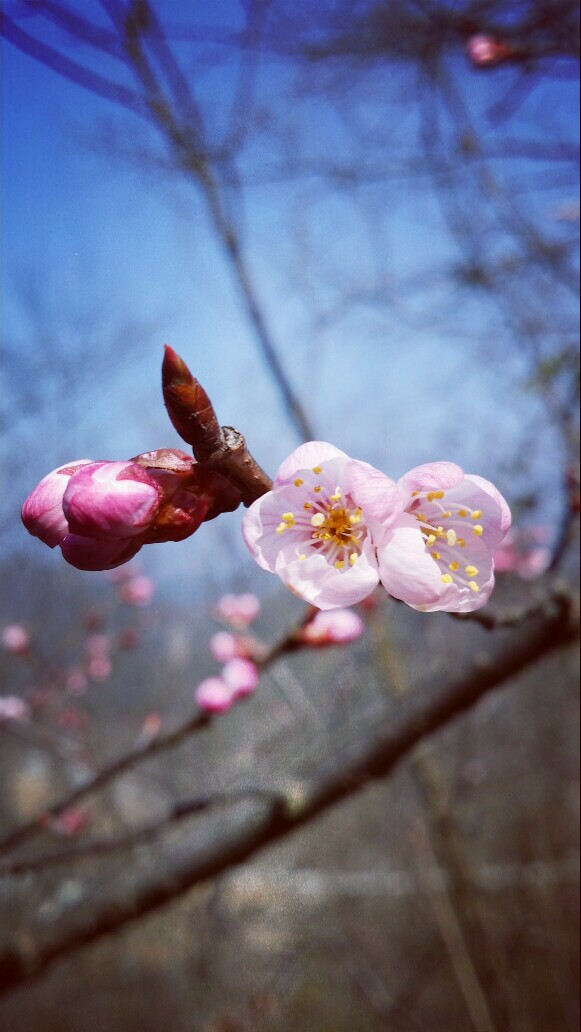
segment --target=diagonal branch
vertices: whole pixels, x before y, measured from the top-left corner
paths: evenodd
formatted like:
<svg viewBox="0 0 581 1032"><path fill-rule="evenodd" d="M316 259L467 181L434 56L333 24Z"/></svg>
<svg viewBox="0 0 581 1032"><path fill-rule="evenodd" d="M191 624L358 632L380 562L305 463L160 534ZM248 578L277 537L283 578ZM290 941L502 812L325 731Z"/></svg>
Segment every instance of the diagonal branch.
<svg viewBox="0 0 581 1032"><path fill-rule="evenodd" d="M512 633L504 647L487 663L473 663L456 682L431 685L413 694L422 701L414 703L407 717L395 728L391 715L367 736L353 740L337 759L335 766L315 783L293 784L286 794L269 802L259 802L249 816L204 848L199 849L153 880L137 886L131 894L103 904L74 927L56 931L53 940L35 947L28 942L24 951L17 944L0 955L0 995L43 974L56 960L69 956L155 911L193 888L253 858L266 848L283 839L344 799L353 796L373 781L388 776L419 742L443 728L477 704L487 693L498 688L539 660L578 639L579 617L570 607L562 606L550 617L545 617Z"/></svg>

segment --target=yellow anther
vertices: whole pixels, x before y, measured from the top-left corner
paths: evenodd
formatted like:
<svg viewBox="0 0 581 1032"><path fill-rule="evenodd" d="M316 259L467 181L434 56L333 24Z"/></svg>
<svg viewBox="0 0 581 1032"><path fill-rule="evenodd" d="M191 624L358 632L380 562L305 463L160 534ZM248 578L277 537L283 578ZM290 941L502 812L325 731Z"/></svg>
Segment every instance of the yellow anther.
<svg viewBox="0 0 581 1032"><path fill-rule="evenodd" d="M476 510L471 513L471 519L480 519L482 516L482 510Z"/></svg>
<svg viewBox="0 0 581 1032"><path fill-rule="evenodd" d="M355 565L358 559L358 554L356 553L352 553L349 558L349 562L351 566Z"/></svg>
<svg viewBox="0 0 581 1032"><path fill-rule="evenodd" d="M476 576L479 572L478 568L472 565L468 565L470 566L465 567L465 571L468 576L472 577Z"/></svg>
<svg viewBox="0 0 581 1032"><path fill-rule="evenodd" d="M315 466L312 471L317 475L321 474L322 472L322 467L320 466Z"/></svg>
<svg viewBox="0 0 581 1032"><path fill-rule="evenodd" d="M345 561L341 560L337 560L334 565L338 569L342 569L346 566Z"/></svg>
<svg viewBox="0 0 581 1032"><path fill-rule="evenodd" d="M479 537L483 535L484 531L483 527L478 524L473 527L473 531L475 535Z"/></svg>
<svg viewBox="0 0 581 1032"><path fill-rule="evenodd" d="M458 509L458 514L460 517L464 517L468 516L468 511L465 509L460 509L459 511Z"/></svg>
<svg viewBox="0 0 581 1032"><path fill-rule="evenodd" d="M443 519L444 518L447 519L451 517L452 513L450 511L446 511L441 514Z"/></svg>
<svg viewBox="0 0 581 1032"><path fill-rule="evenodd" d="M299 557L300 560L302 561L306 560L307 557L306 554L301 554Z"/></svg>
<svg viewBox="0 0 581 1032"><path fill-rule="evenodd" d="M355 513L349 516L349 525L354 526L360 523L362 519L362 511L360 508L356 508Z"/></svg>
<svg viewBox="0 0 581 1032"><path fill-rule="evenodd" d="M436 537L434 534L430 534L427 538L427 544L430 548L436 541Z"/></svg>
<svg viewBox="0 0 581 1032"><path fill-rule="evenodd" d="M413 490L411 494L411 497L418 497L421 493L421 491L417 490Z"/></svg>
<svg viewBox="0 0 581 1032"><path fill-rule="evenodd" d="M474 593L476 593L480 591L479 587L475 581L471 580L468 585Z"/></svg>
<svg viewBox="0 0 581 1032"><path fill-rule="evenodd" d="M294 514L292 512L288 512L281 515L283 516L280 518L286 523L292 526L295 522Z"/></svg>
<svg viewBox="0 0 581 1032"><path fill-rule="evenodd" d="M314 492L316 493L320 493L322 489L323 488L319 485L318 485L314 487Z"/></svg>
<svg viewBox="0 0 581 1032"><path fill-rule="evenodd" d="M296 478L294 482L294 486L298 488L299 487L300 487L304 484L304 480L300 478Z"/></svg>
<svg viewBox="0 0 581 1032"><path fill-rule="evenodd" d="M460 565L460 563L456 561L454 561L449 564L449 569L455 572L459 569Z"/></svg>
<svg viewBox="0 0 581 1032"><path fill-rule="evenodd" d="M280 535L281 534L286 530L288 529L286 524L284 523L280 523L276 529L276 533Z"/></svg>
<svg viewBox="0 0 581 1032"><path fill-rule="evenodd" d="M434 492L428 492L426 496L426 499L430 502L434 500Z"/></svg>
<svg viewBox="0 0 581 1032"><path fill-rule="evenodd" d="M325 521L325 517L323 513L317 513L311 517L311 525L314 527L321 527Z"/></svg>
<svg viewBox="0 0 581 1032"><path fill-rule="evenodd" d="M323 537L323 540L327 541L332 540L332 534L326 531Z"/></svg>
<svg viewBox="0 0 581 1032"><path fill-rule="evenodd" d="M443 535L444 531L444 529L442 526L438 526L437 529L437 530L438 535Z"/></svg>
<svg viewBox="0 0 581 1032"><path fill-rule="evenodd" d="M434 559L439 560L441 559L441 554L437 552L433 552L432 555Z"/></svg>
<svg viewBox="0 0 581 1032"><path fill-rule="evenodd" d="M453 583L453 577L449 574L443 574L441 578L442 582L442 583L449 584Z"/></svg>
<svg viewBox="0 0 581 1032"><path fill-rule="evenodd" d="M312 503L309 502L305 502L303 508L308 511L312 509Z"/></svg>
<svg viewBox="0 0 581 1032"><path fill-rule="evenodd" d="M331 500L334 501L338 501L342 498L342 493L339 487L336 487L335 493L331 496Z"/></svg>
<svg viewBox="0 0 581 1032"><path fill-rule="evenodd" d="M457 537L456 533L453 529L449 529L446 534L447 541L449 546L454 546L457 541Z"/></svg>
<svg viewBox="0 0 581 1032"><path fill-rule="evenodd" d="M445 493L442 489L437 491L433 492L433 498L439 500L440 500L445 497Z"/></svg>
<svg viewBox="0 0 581 1032"><path fill-rule="evenodd" d="M460 548L464 548L466 547L466 543L464 539L462 538L458 538L457 540L457 544Z"/></svg>

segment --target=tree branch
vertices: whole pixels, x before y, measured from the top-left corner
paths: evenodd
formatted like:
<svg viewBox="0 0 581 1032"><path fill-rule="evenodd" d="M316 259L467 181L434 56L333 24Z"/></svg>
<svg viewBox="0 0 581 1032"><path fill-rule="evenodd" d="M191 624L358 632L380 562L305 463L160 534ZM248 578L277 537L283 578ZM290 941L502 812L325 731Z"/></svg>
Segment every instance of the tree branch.
<svg viewBox="0 0 581 1032"><path fill-rule="evenodd" d="M315 783L296 783L288 788L286 795L270 803L259 803L250 817L208 846L197 851L154 880L137 886L132 894L104 904L74 927L56 933L52 941L23 951L16 945L0 955L0 995L42 974L55 962L119 930L181 896L197 885L207 881L255 857L265 848L283 839L344 799L354 795L375 780L389 775L400 761L422 740L443 728L468 711L489 692L500 687L534 663L577 638L579 629L578 613L564 603L550 616L545 616L514 632L501 650L488 662L473 663L457 681L416 690L411 711L395 728L391 714L370 735L356 738L337 759L335 766Z"/></svg>

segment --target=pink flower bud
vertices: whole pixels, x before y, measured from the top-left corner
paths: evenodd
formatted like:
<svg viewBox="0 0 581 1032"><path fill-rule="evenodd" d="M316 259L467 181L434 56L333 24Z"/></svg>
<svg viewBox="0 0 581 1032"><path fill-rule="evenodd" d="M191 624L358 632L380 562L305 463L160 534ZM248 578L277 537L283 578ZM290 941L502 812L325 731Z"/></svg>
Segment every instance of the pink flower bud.
<svg viewBox="0 0 581 1032"><path fill-rule="evenodd" d="M92 680L101 682L107 680L110 676L112 672L112 664L109 658L105 656L96 656L90 659L88 666L88 675Z"/></svg>
<svg viewBox="0 0 581 1032"><path fill-rule="evenodd" d="M25 701L15 696L0 696L0 723L14 721L24 721L30 718L30 707Z"/></svg>
<svg viewBox="0 0 581 1032"><path fill-rule="evenodd" d="M1 639L4 648L9 652L15 655L24 655L29 651L30 645L30 637L25 628L17 624L8 625L2 630Z"/></svg>
<svg viewBox="0 0 581 1032"><path fill-rule="evenodd" d="M95 462L83 467L70 480L63 495L63 510L71 533L99 540L125 539L140 535L150 526L159 511L162 493L155 479L145 470L133 462Z"/></svg>
<svg viewBox="0 0 581 1032"><path fill-rule="evenodd" d="M310 645L319 646L334 644L346 644L354 641L361 637L365 630L364 621L353 611L348 609L340 610L318 612L310 623L303 628L301 637L304 642Z"/></svg>
<svg viewBox="0 0 581 1032"><path fill-rule="evenodd" d="M108 656L111 648L111 640L107 634L92 634L87 638L86 645L86 650L89 656L98 657Z"/></svg>
<svg viewBox="0 0 581 1032"><path fill-rule="evenodd" d="M222 672L222 678L234 694L237 699L245 696L255 691L258 685L259 679L259 673L255 664L248 660L240 658L233 658L226 663Z"/></svg>
<svg viewBox="0 0 581 1032"><path fill-rule="evenodd" d="M216 618L239 628L244 628L250 625L257 617L261 608L259 599L251 593L247 593L240 595L226 594L218 600L214 612Z"/></svg>
<svg viewBox="0 0 581 1032"><path fill-rule="evenodd" d="M98 571L109 570L131 560L140 550L143 542L135 539L99 540L69 533L61 543L61 549L64 559L71 565L78 569L86 571Z"/></svg>
<svg viewBox="0 0 581 1032"><path fill-rule="evenodd" d="M69 529L68 524L63 512L63 497L71 477L85 465L92 464L92 460L78 460L65 466L60 467L48 474L31 493L23 504L21 515L23 523L30 534L37 537L52 548L61 543Z"/></svg>
<svg viewBox="0 0 581 1032"><path fill-rule="evenodd" d="M200 683L195 692L195 700L200 708L211 713L223 713L228 711L232 706L236 700L235 692L227 685L225 681L218 677L212 677L206 679Z"/></svg>
<svg viewBox="0 0 581 1032"><path fill-rule="evenodd" d="M49 827L57 834L67 838L76 836L83 832L87 826L88 822L88 816L87 812L79 808L70 808L48 822Z"/></svg>
<svg viewBox="0 0 581 1032"><path fill-rule="evenodd" d="M506 43L491 36L484 34L479 34L469 38L467 45L467 50L469 58L476 67L484 68L493 67L510 58L514 53L511 47Z"/></svg>
<svg viewBox="0 0 581 1032"><path fill-rule="evenodd" d="M227 632L218 632L211 637L209 645L212 656L220 663L225 663L239 654L238 651L237 637Z"/></svg>
<svg viewBox="0 0 581 1032"><path fill-rule="evenodd" d="M82 668L73 668L68 674L66 678L66 688L69 695L78 696L82 696L87 692L88 684L86 675Z"/></svg>
<svg viewBox="0 0 581 1032"><path fill-rule="evenodd" d="M148 576L141 575L127 580L122 584L119 590L119 597L121 601L129 605L142 606L149 604L155 593L155 584Z"/></svg>

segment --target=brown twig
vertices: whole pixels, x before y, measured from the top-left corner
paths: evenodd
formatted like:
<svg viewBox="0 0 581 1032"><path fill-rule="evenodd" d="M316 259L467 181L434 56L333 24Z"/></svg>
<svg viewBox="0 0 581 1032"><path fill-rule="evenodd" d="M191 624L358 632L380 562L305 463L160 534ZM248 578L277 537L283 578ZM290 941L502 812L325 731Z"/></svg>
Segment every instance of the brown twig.
<svg viewBox="0 0 581 1032"><path fill-rule="evenodd" d="M239 865L308 823L344 799L354 795L374 780L386 777L417 744L472 708L480 699L552 652L575 641L579 631L579 617L564 604L558 611L514 632L501 650L487 663L473 663L456 682L429 686L428 691L413 693L420 700L397 727L391 715L362 738L358 737L336 760L335 766L315 783L296 784L270 804L259 803L249 819L237 825L150 882L136 886L130 894L104 904L72 928L57 929L53 940L22 950L17 944L0 954L0 993L4 994L42 974L55 962L115 932L181 896L195 886Z"/></svg>

